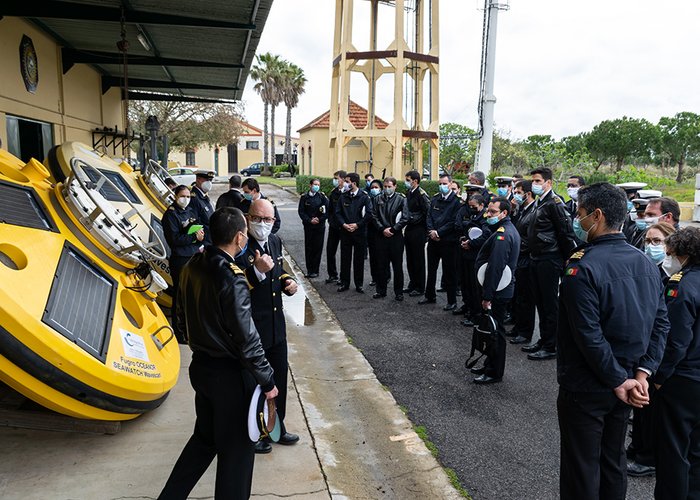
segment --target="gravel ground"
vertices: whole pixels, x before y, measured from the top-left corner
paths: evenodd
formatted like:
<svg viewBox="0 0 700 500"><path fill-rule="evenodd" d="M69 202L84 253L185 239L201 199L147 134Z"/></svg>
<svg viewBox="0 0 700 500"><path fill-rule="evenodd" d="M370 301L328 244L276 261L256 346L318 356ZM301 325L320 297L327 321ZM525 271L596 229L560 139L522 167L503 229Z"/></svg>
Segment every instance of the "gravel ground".
<svg viewBox="0 0 700 500"><path fill-rule="evenodd" d="M437 305L417 305L419 298L406 297L403 303L394 302L390 285L387 299L372 300L374 289L369 286L369 263L366 263L365 294L356 293L353 286L346 293L336 293L336 286L326 283L325 251L320 275L312 283L340 321L346 333L363 353L374 369L379 380L390 389L398 403L407 409L409 418L417 425L425 427L430 440L438 447L440 463L455 470L461 483L475 499L558 499L559 437L555 403L557 387L554 361L530 362L517 346L508 345L504 383L487 386L471 384L473 377L463 366L469 352L472 332L459 324L459 318L441 310L446 301L444 294L438 294ZM275 201L282 219L281 235L287 250L305 271L302 226L296 212L298 197L271 186L263 186L263 193ZM653 479L630 478L628 492L629 499L653 498Z"/></svg>

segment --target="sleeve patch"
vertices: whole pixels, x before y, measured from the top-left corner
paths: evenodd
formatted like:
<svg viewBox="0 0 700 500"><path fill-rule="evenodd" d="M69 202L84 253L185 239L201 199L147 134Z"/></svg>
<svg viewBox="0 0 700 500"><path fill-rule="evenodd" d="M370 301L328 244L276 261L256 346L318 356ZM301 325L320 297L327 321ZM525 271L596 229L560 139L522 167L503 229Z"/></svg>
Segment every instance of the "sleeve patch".
<svg viewBox="0 0 700 500"><path fill-rule="evenodd" d="M578 268L576 267L570 267L572 268L568 268L565 273L566 276L576 276L578 272Z"/></svg>
<svg viewBox="0 0 700 500"><path fill-rule="evenodd" d="M505 236L501 235L499 235L495 238L498 240L502 240L501 241L505 240Z"/></svg>
<svg viewBox="0 0 700 500"><path fill-rule="evenodd" d="M666 294L668 297L672 297L673 298L678 297L679 294L677 289L669 289Z"/></svg>

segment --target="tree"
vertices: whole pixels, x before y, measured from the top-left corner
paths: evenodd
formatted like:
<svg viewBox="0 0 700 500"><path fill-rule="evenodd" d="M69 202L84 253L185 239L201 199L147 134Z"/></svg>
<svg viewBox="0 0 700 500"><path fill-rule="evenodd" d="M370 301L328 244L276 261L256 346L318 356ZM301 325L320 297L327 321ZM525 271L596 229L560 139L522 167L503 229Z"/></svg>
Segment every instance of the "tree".
<svg viewBox="0 0 700 500"><path fill-rule="evenodd" d="M241 130L240 124L241 114L239 104L224 104L192 103L168 101L139 101L131 100L129 108L129 120L133 129L137 133L147 134L145 127L146 119L152 115L158 118L160 125L160 134L168 137L169 146L174 149L185 151L193 149L201 145L215 146L231 144L236 142Z"/></svg>
<svg viewBox="0 0 700 500"><path fill-rule="evenodd" d="M292 161L291 146L291 110L297 106L299 101L299 97L305 92L305 85L307 81L303 70L299 67L292 63L286 62L281 74L281 90L282 98L287 109L286 124L285 143L284 158L283 162L289 165Z"/></svg>
<svg viewBox="0 0 700 500"><path fill-rule="evenodd" d="M444 171L451 175L462 166L469 167L472 163L476 153L476 145L477 143L475 131L461 124L448 122L440 124L439 131L440 135L439 142L439 148L440 160Z"/></svg>
<svg viewBox="0 0 700 500"><path fill-rule="evenodd" d="M656 138L655 125L644 119L627 118L626 116L620 119L606 120L597 125L593 129L586 137L586 145L589 151L598 162L598 167L603 163L610 160L615 160L615 170L620 172L626 158L634 156L649 156Z"/></svg>
<svg viewBox="0 0 700 500"><path fill-rule="evenodd" d="M522 144L528 155L529 164L531 168L542 167L552 167L561 163L564 155L564 145L556 142L551 135L530 135Z"/></svg>
<svg viewBox="0 0 700 500"><path fill-rule="evenodd" d="M676 163L678 167L676 182L681 183L683 178L683 172L686 160L691 156L700 155L700 115L690 112L681 112L671 117L663 117L659 120L660 138L660 143L662 151L666 153L672 162Z"/></svg>
<svg viewBox="0 0 700 500"><path fill-rule="evenodd" d="M274 107L280 103L279 87L280 71L282 66L282 62L279 56L268 53L260 55L256 55L256 64L251 68L250 75L253 80L257 82L253 88L260 96L264 105L263 160L265 166L262 172L266 175L270 174L270 157L274 158ZM269 137L268 126L268 115L270 107L272 107L272 116L271 120L272 136L272 146L271 157L268 154Z"/></svg>

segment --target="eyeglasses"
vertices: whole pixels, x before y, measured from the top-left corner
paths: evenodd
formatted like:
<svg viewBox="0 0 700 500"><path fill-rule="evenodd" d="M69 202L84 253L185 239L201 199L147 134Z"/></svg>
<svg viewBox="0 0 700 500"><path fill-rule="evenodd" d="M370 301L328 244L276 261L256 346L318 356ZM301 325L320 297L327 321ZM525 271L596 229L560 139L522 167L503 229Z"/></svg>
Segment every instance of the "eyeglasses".
<svg viewBox="0 0 700 500"><path fill-rule="evenodd" d="M648 245L659 245L663 244L665 240L662 238L644 238L644 243Z"/></svg>
<svg viewBox="0 0 700 500"><path fill-rule="evenodd" d="M275 217L262 217L249 214L247 215L250 221L257 223L263 222L266 223L274 223L276 219Z"/></svg>

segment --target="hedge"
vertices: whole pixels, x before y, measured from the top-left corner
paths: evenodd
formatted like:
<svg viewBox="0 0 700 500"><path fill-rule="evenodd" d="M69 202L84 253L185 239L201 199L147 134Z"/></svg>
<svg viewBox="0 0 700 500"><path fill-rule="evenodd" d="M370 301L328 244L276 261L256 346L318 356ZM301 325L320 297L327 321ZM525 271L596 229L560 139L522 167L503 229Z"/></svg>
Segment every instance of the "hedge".
<svg viewBox="0 0 700 500"><path fill-rule="evenodd" d="M327 196L334 188L332 178L304 175L298 175L296 178L296 190L298 194L302 194L308 191L310 180L316 178L320 180L321 189ZM421 180L420 186L431 196L437 194L438 190L438 182L430 180ZM397 179L397 192L405 194L406 192L406 188L404 182L404 178Z"/></svg>

